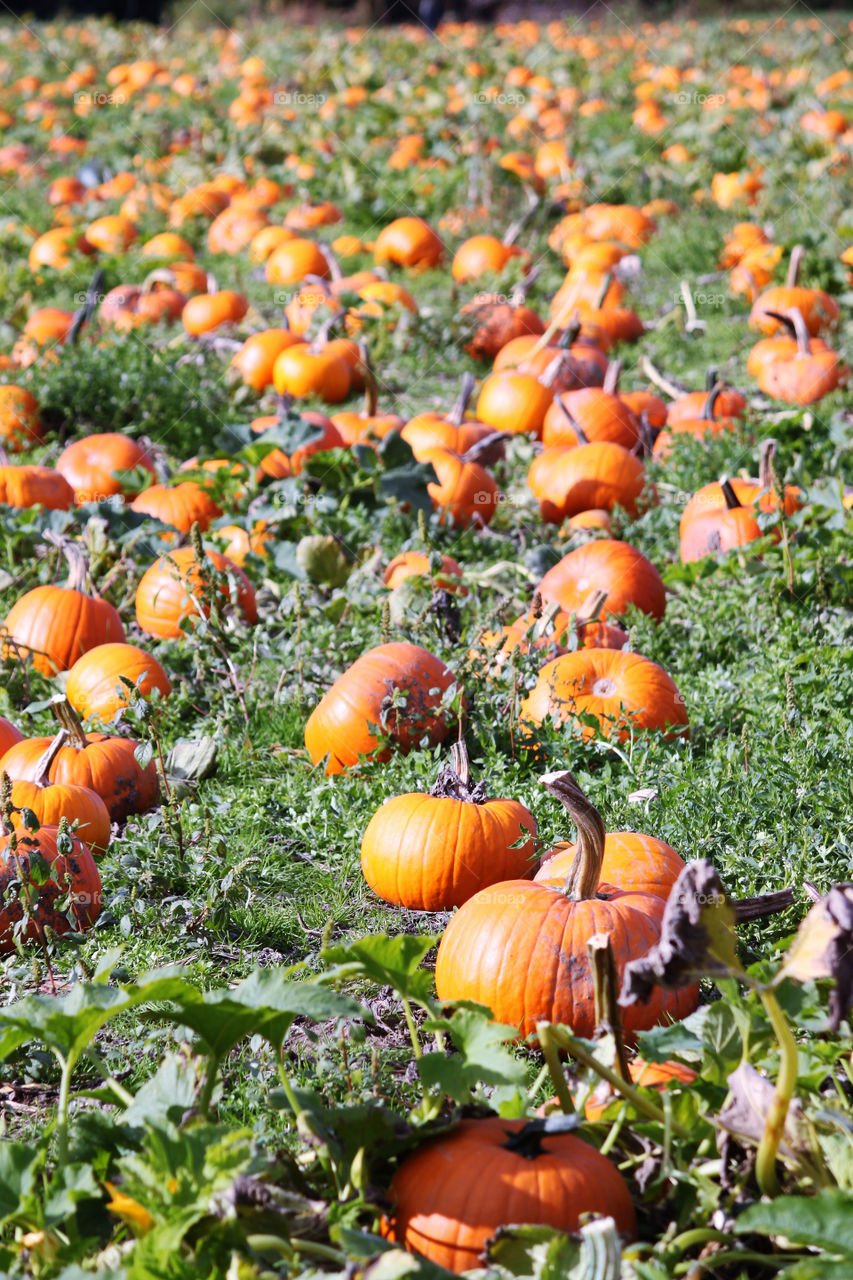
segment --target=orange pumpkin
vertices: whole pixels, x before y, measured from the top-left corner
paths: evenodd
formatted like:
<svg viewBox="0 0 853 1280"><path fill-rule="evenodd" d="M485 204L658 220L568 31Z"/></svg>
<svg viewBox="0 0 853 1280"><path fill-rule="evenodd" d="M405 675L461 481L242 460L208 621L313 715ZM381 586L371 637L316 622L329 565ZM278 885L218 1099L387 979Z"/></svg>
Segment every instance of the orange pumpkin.
<svg viewBox="0 0 853 1280"><path fill-rule="evenodd" d="M62 840L70 840L70 852L60 852L58 827L42 826L36 834L22 831L0 837L0 956L15 952L15 925L25 917L20 898L26 895L29 919L21 936L27 940L45 941L45 928L60 936L72 931L81 932L91 927L99 916L101 901L101 882L91 851L75 836L62 836ZM49 869L48 877L32 872L31 865L36 855ZM16 896L13 888L20 885Z"/></svg>
<svg viewBox="0 0 853 1280"><path fill-rule="evenodd" d="M143 576L136 591L135 608L137 623L144 633L160 638L177 639L183 634L185 622L194 629L196 619L209 614L211 592L215 590L224 603L236 603L248 623L253 624L258 620L254 592L248 579L239 567L217 551L206 551L203 564L198 563L192 546L179 548L156 561ZM234 580L233 589L228 579Z"/></svg>
<svg viewBox="0 0 853 1280"><path fill-rule="evenodd" d="M48 676L69 669L81 655L98 645L113 641L125 641L124 628L116 609L101 597L86 592L88 570L83 554L75 544L63 539L60 545L69 562L69 576L65 587L43 585L32 589L19 598L7 614L5 653L14 652L22 657L31 656L35 669Z"/></svg>
<svg viewBox="0 0 853 1280"><path fill-rule="evenodd" d="M49 772L52 761L67 739L67 733L63 728L57 735L41 757L32 780L19 780L12 783L11 802L18 810L28 809L34 813L40 825L58 826L63 817L74 826L75 833L94 854L104 854L111 838L111 818L104 800L94 790L71 783L52 783L49 779ZM22 819L16 812L12 817L16 827L22 826Z"/></svg>
<svg viewBox="0 0 853 1280"><path fill-rule="evenodd" d="M441 710L441 698L454 682L454 675L437 657L419 646L404 642L382 644L364 653L330 688L312 712L305 726L305 746L314 765L326 758L326 774L337 774L358 763L360 756L364 755L381 761L388 759L388 748L380 749L374 730L377 726L405 755L425 738L433 746L448 734L448 722Z"/></svg>
<svg viewBox="0 0 853 1280"><path fill-rule="evenodd" d="M9 384L0 386L0 436L5 447L13 452L18 452L39 443L43 440L44 431L40 418L38 402L31 392L24 387Z"/></svg>
<svg viewBox="0 0 853 1280"><path fill-rule="evenodd" d="M593 980L586 951L586 939L597 933L609 933L619 972L630 959L643 955L659 940L665 900L653 894L627 892L601 881L605 833L602 821L568 772L543 776L542 783L568 807L578 828L578 847L567 888L523 880L506 881L480 891L453 915L440 942L435 971L436 990L441 1001L474 1000L490 1008L496 1021L517 1028L521 1036L533 1033L539 1020L565 1024L578 1036L591 1037L596 1029ZM635 1004L623 1011L623 1026L629 1036L674 1017L683 1017L698 1006L698 985L670 993L657 986L648 1004Z"/></svg>
<svg viewBox="0 0 853 1280"><path fill-rule="evenodd" d="M96 718L106 723L112 720L118 712L129 705L129 696L122 680L129 679L141 697L148 698L155 687L164 699L171 693L171 682L157 659L136 646L125 643L111 643L97 646L83 655L69 670L65 688L66 697L73 708L84 718Z"/></svg>
<svg viewBox="0 0 853 1280"><path fill-rule="evenodd" d="M273 383L273 369L278 355L288 347L299 342L299 337L289 329L270 328L251 335L232 358L231 365L240 375L246 384L256 390L263 391Z"/></svg>
<svg viewBox="0 0 853 1280"><path fill-rule="evenodd" d="M412 269L424 269L438 265L445 254L441 239L425 220L419 217L405 216L393 221L382 229L376 239L374 249L375 260L379 264L388 263Z"/></svg>
<svg viewBox="0 0 853 1280"><path fill-rule="evenodd" d="M639 510L646 483L644 465L638 457L620 444L606 441L573 446L569 444L555 444L545 448L532 462L528 474L528 485L538 499L543 521L559 524L567 517L592 509L611 511L617 504L633 515Z"/></svg>
<svg viewBox="0 0 853 1280"><path fill-rule="evenodd" d="M0 502L9 506L23 509L40 505L48 509L69 510L74 502L74 492L63 476L51 468L34 464L20 466L0 465Z"/></svg>
<svg viewBox="0 0 853 1280"><path fill-rule="evenodd" d="M582 715L581 737L586 741L595 736L596 729L586 722L590 717L597 722L601 735L623 741L637 731L660 730L670 735L682 732L689 723L684 700L673 680L661 666L637 653L611 649L582 649L553 659L541 669L535 685L520 706L519 722L526 726L539 726L549 719L558 725L577 723Z"/></svg>
<svg viewBox="0 0 853 1280"><path fill-rule="evenodd" d="M604 590L605 598L601 608L601 617L622 616L629 604L659 620L663 617L666 606L666 593L661 577L654 565L636 548L626 542L610 539L597 539L586 543L569 552L544 575L537 588L543 601L552 601L566 612L579 611L593 590Z"/></svg>
<svg viewBox="0 0 853 1280"><path fill-rule="evenodd" d="M182 322L187 332L195 337L211 331L227 323L238 323L248 311L248 302L243 295L230 290L221 290L215 293L200 293L188 300L184 306L181 315Z"/></svg>
<svg viewBox="0 0 853 1280"><path fill-rule="evenodd" d="M443 766L431 791L392 796L372 815L361 844L362 872L371 889L386 902L416 910L443 911L460 906L482 888L503 879L528 876L532 870L536 821L527 809L515 800L488 800L483 785L471 786L467 754L461 744L456 744L451 763Z"/></svg>
<svg viewBox="0 0 853 1280"><path fill-rule="evenodd" d="M468 588L464 585L462 568L455 559L447 555L440 555L440 568L434 571L431 564L431 557L426 552L408 551L399 554L390 561L383 575L384 584L392 590L409 578L415 576L428 576L434 589L442 589L463 596L468 595Z"/></svg>
<svg viewBox="0 0 853 1280"><path fill-rule="evenodd" d="M82 437L66 446L55 463L56 470L72 488L75 502L79 504L102 500L128 491L116 473L129 472L142 468L156 481L156 474L153 459L142 445L127 436L117 433L98 433Z"/></svg>
<svg viewBox="0 0 853 1280"><path fill-rule="evenodd" d="M217 505L203 486L190 479L175 485L154 484L143 490L135 497L130 507L133 511L148 514L184 534L188 534L194 524L198 524L201 530L206 530L212 521L223 514L221 508Z"/></svg>

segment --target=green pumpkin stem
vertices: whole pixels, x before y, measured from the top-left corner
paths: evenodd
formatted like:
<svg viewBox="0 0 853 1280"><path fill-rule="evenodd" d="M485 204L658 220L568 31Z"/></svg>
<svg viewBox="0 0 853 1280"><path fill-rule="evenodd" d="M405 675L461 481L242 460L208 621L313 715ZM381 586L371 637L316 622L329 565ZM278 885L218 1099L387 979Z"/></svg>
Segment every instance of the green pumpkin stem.
<svg viewBox="0 0 853 1280"><path fill-rule="evenodd" d="M544 775L538 780L567 810L578 831L577 851L565 883L564 892L573 901L586 900L595 897L599 883L604 853L605 827L601 816L583 792L572 774L568 770Z"/></svg>

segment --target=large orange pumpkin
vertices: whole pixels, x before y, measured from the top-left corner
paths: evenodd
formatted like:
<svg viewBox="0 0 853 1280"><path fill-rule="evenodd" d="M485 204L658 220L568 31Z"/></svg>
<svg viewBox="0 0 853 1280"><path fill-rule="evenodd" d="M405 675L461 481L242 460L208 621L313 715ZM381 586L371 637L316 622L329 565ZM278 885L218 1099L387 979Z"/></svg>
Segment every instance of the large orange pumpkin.
<svg viewBox="0 0 853 1280"><path fill-rule="evenodd" d="M85 734L69 703L56 703L55 711L68 736L51 760L47 778L51 784L73 784L96 792L105 802L112 821L122 822L132 813L143 813L156 802L158 791L158 779L153 760L142 770L134 754L139 743L133 739L97 733ZM7 751L0 762L0 774L7 773L13 782L41 779L45 754L53 744L53 739L40 737L24 740Z"/></svg>
<svg viewBox="0 0 853 1280"><path fill-rule="evenodd" d="M565 519L592 509L611 511L618 505L631 514L636 514L641 505L646 483L644 465L636 455L618 443L600 441L581 445L555 444L547 447L533 459L527 477L528 485L538 499L541 516L547 523L560 524Z"/></svg>
<svg viewBox="0 0 853 1280"><path fill-rule="evenodd" d="M569 807L578 829L578 847L571 876L563 888L524 880L505 881L478 892L451 918L440 944L434 973L439 1000L455 1002L469 1000L487 1005L496 1021L517 1028L521 1036L534 1032L540 1020L568 1025L577 1036L591 1037L596 1029L594 987L585 942L595 933L609 933L619 973L630 959L642 956L659 941L665 900L653 894L624 891L601 881L605 834L600 817L569 773L545 774L541 783ZM698 1005L698 985L672 993L657 986L649 1004L627 1007L623 1013L624 1030L630 1035L693 1011Z"/></svg>
<svg viewBox="0 0 853 1280"><path fill-rule="evenodd" d="M202 530L206 530L214 519L222 515L222 511L203 486L193 481L185 481L175 485L154 484L143 490L135 497L130 507L133 511L151 515L182 533L188 534L195 523Z"/></svg>
<svg viewBox="0 0 853 1280"><path fill-rule="evenodd" d="M203 564L199 564L192 546L179 548L156 561L143 576L136 591L135 606L137 623L144 633L161 638L178 639L185 631L181 623L189 622L192 629L196 619L209 614L211 592L215 590L224 604L230 600L238 605L246 621L253 624L258 620L254 592L248 578L238 566L216 551L206 550ZM228 579L234 580L233 591Z"/></svg>
<svg viewBox="0 0 853 1280"><path fill-rule="evenodd" d="M73 489L75 502L82 503L101 500L127 491L117 473L130 472L141 467L156 481L156 474L153 459L141 444L119 433L97 433L86 436L67 445L56 461L56 469Z"/></svg>
<svg viewBox="0 0 853 1280"><path fill-rule="evenodd" d="M405 754L425 738L433 745L443 740L448 733L448 722L441 710L442 696L454 682L453 673L428 650L406 642L394 642L376 646L359 657L330 688L312 712L305 726L305 744L314 765L327 757L326 774L337 774L356 764L362 754L381 760L388 758L387 748L378 753L379 744L373 729L378 728Z"/></svg>
<svg viewBox="0 0 853 1280"><path fill-rule="evenodd" d="M679 732L689 723L685 703L674 681L662 667L642 655L622 650L585 648L555 658L541 669L536 683L521 705L518 721L524 726L539 725L549 719L560 725L575 722L584 717L581 733L585 741L596 735L594 727L587 722L590 717L597 721L601 735L623 741L637 731L658 730L670 733Z"/></svg>
<svg viewBox="0 0 853 1280"><path fill-rule="evenodd" d="M22 935L25 939L44 941L46 927L61 936L73 930L79 932L93 926L99 914L101 902L101 881L91 852L77 836L59 835L58 827L44 826L35 833L19 831L12 835L0 835L0 955L7 955L15 951L14 926L25 917L21 898L25 899L29 918ZM36 856L49 867L49 876L44 880L40 867L37 875L30 869ZM70 842L70 852L60 852L59 840ZM20 886L17 894L9 892L13 885Z"/></svg>
<svg viewBox="0 0 853 1280"><path fill-rule="evenodd" d="M374 254L377 264L388 263L414 269L423 269L438 265L444 254L442 242L436 232L421 217L405 216L392 221L381 230L375 241Z"/></svg>
<svg viewBox="0 0 853 1280"><path fill-rule="evenodd" d="M58 826L63 816L70 824L76 824L75 832L95 854L105 853L111 834L111 817L102 796L89 788L70 783L51 783L49 777L50 766L67 739L67 731L62 729L50 744L37 764L34 778L13 781L11 791L11 803L17 810L30 809L41 825ZM21 821L18 813L13 813L13 820L17 826Z"/></svg>
<svg viewBox="0 0 853 1280"><path fill-rule="evenodd" d="M83 718L98 718L106 723L113 719L118 711L128 706L128 692L121 678L131 680L141 697L148 697L156 687L164 699L171 693L171 682L157 659L136 646L124 643L98 645L79 658L69 671L65 687L66 698Z"/></svg>
<svg viewBox="0 0 853 1280"><path fill-rule="evenodd" d="M658 619L663 617L666 605L666 593L661 577L654 565L636 548L627 542L611 539L597 539L585 543L571 551L547 572L539 583L538 590L543 600L556 602L567 613L579 610L593 590L603 590L606 594L600 613L602 617L623 615L629 604Z"/></svg>
<svg viewBox="0 0 853 1280"><path fill-rule="evenodd" d="M70 510L74 501L73 491L63 476L51 468L36 464L19 465L0 465L0 503L23 509L40 505L52 510Z"/></svg>
<svg viewBox="0 0 853 1280"><path fill-rule="evenodd" d="M480 1267L487 1241L506 1224L543 1224L569 1233L577 1229L582 1214L592 1212L612 1215L619 1231L633 1238L636 1232L634 1209L626 1185L615 1167L593 1147L569 1133L547 1133L546 1123L493 1117L463 1120L451 1133L432 1139L402 1161L391 1184L390 1195L394 1207L390 1219L383 1224L383 1232L408 1249L455 1273Z"/></svg>
<svg viewBox="0 0 853 1280"><path fill-rule="evenodd" d="M6 654L13 650L22 656L30 654L36 669L47 676L66 670L83 654L95 646L113 641L125 641L125 632L119 615L113 606L96 595L87 593L87 567L83 554L75 544L63 539L60 544L69 562L70 572L65 587L45 585L34 588L18 599L6 617Z"/></svg>
<svg viewBox="0 0 853 1280"><path fill-rule="evenodd" d="M415 910L442 911L460 906L482 888L499 880L527 876L532 872L536 823L529 811L516 800L488 800L483 784L471 785L467 754L461 744L456 745L451 763L443 766L430 793L418 792L391 797L373 815L362 839L361 859L364 876L373 891L388 902Z"/></svg>

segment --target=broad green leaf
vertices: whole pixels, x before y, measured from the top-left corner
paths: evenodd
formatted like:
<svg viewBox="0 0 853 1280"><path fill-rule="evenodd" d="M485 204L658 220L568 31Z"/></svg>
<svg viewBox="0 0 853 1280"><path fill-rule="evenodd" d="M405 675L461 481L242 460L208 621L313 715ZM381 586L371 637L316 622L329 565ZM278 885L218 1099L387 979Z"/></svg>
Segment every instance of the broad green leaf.
<svg viewBox="0 0 853 1280"><path fill-rule="evenodd" d="M0 1223L12 1218L20 1211L34 1187L38 1171L43 1159L44 1152L37 1146L3 1140L0 1144Z"/></svg>
<svg viewBox="0 0 853 1280"><path fill-rule="evenodd" d="M433 982L432 975L419 967L428 952L439 939L429 935L400 934L394 937L374 935L326 949L321 955L322 962L331 967L327 977L342 980L363 977L381 986L389 985L402 997L429 1007L432 998Z"/></svg>
<svg viewBox="0 0 853 1280"><path fill-rule="evenodd" d="M74 1214L77 1204L86 1200L102 1200L102 1188L96 1180L91 1165L78 1163L58 1167L47 1190L44 1208L44 1222L46 1227L57 1225Z"/></svg>
<svg viewBox="0 0 853 1280"><path fill-rule="evenodd" d="M428 1088L436 1086L455 1101L461 1103L469 1102L479 1086L523 1086L527 1076L525 1064L507 1048L507 1043L517 1037L517 1029L492 1022L486 1013L468 1008L459 1008L450 1019L431 1019L424 1026L425 1031L441 1030L449 1036L458 1054L450 1057L441 1052L425 1053L417 1064L422 1081Z"/></svg>
<svg viewBox="0 0 853 1280"><path fill-rule="evenodd" d="M738 1234L759 1234L783 1237L792 1244L821 1248L847 1262L853 1275L853 1192L835 1188L822 1191L814 1197L782 1195L770 1202L752 1205L739 1216L733 1230Z"/></svg>
<svg viewBox="0 0 853 1280"><path fill-rule="evenodd" d="M577 1276L579 1280L586 1273L575 1269L581 1261L582 1244L552 1227L539 1225L520 1225L500 1228L487 1246L488 1262L503 1274L515 1277L529 1277L533 1280L564 1280Z"/></svg>

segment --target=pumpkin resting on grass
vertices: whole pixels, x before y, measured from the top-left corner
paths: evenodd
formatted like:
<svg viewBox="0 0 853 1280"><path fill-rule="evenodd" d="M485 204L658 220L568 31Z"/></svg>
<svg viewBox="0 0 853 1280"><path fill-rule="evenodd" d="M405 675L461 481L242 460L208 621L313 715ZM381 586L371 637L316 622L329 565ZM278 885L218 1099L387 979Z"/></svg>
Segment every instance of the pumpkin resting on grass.
<svg viewBox="0 0 853 1280"><path fill-rule="evenodd" d="M432 791L392 796L374 814L364 834L361 850L363 876L377 895L394 904L418 910L439 911L459 906L488 884L504 879L527 876L532 870L536 821L527 809L516 800L488 800L482 783L471 786L466 752L461 742L454 747L452 764L443 766Z"/></svg>
<svg viewBox="0 0 853 1280"><path fill-rule="evenodd" d="M35 833L17 832L15 836L0 835L0 955L7 955L15 951L14 926L23 919L24 909L21 899L26 901L30 918L23 932L24 938L32 940L43 939L46 926L58 935L90 928L99 916L101 901L101 882L92 854L78 837L67 834L60 836L57 827L43 826ZM37 856L49 867L49 875L45 880L43 870L31 875L31 865ZM14 884L20 885L19 896L9 892ZM68 852L59 852L65 841L69 844Z"/></svg>
<svg viewBox="0 0 853 1280"><path fill-rule="evenodd" d="M592 1038L596 1025L593 979L585 946L592 934L609 933L619 975L629 960L645 954L659 939L665 899L654 894L631 892L600 882L606 836L602 820L569 773L545 774L541 783L566 806L578 828L577 852L570 875L562 888L524 880L505 881L478 892L451 918L440 944L434 973L439 1000L453 1002L469 1000L487 1005L496 1021L518 1028L521 1036L534 1032L540 1020L566 1024L577 1036ZM628 1036L674 1018L682 1018L698 1007L698 984L675 992L656 987L647 1004L637 1003L623 1010L623 1028Z"/></svg>

